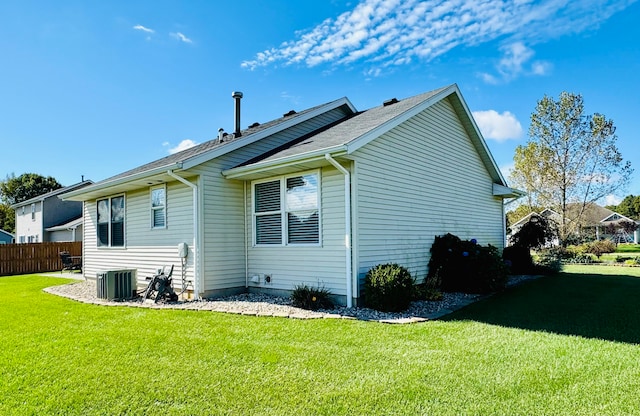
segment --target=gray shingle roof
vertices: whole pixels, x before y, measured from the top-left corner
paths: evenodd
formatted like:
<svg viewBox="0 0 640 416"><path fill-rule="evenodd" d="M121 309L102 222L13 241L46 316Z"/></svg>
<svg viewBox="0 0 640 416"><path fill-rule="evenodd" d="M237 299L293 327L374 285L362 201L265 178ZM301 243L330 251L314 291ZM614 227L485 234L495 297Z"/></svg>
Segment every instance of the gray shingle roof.
<svg viewBox="0 0 640 416"><path fill-rule="evenodd" d="M109 182L162 167L173 165L177 163L185 162L192 158L202 155L212 150L222 148L242 139L249 137L267 129L278 125L284 122L299 118L321 107L322 107L341 100L340 99L309 108L291 115L281 117L259 125L241 131L241 136L236 137L232 134L227 134L221 143L216 138L205 142L195 146L165 157L151 162L121 173L103 180L96 183L96 185L100 185L105 182Z"/></svg>
<svg viewBox="0 0 640 416"><path fill-rule="evenodd" d="M267 162L335 147L345 145L403 114L449 87L445 87L400 100L396 103L386 106L382 105L357 113L351 117L347 117L329 128L321 129L309 135L281 147L276 151L265 154L239 166L244 166L260 162Z"/></svg>

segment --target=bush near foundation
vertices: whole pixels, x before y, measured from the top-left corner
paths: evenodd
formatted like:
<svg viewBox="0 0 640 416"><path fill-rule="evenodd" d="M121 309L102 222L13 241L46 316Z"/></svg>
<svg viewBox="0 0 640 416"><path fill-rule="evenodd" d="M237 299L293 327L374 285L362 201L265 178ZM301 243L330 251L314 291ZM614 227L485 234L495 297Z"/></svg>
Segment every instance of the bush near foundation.
<svg viewBox="0 0 640 416"><path fill-rule="evenodd" d="M367 307L381 311L390 312L397 312L407 309L412 299L414 283L414 280L407 268L394 263L378 265L369 270L365 277L365 303Z"/></svg>
<svg viewBox="0 0 640 416"><path fill-rule="evenodd" d="M491 245L483 246L479 245L475 239L463 240L456 236L449 233L442 236L436 236L432 246L427 281L435 284L439 283L442 290L448 292L481 293L487 293L503 289L506 285L508 269L501 257L497 248Z"/></svg>

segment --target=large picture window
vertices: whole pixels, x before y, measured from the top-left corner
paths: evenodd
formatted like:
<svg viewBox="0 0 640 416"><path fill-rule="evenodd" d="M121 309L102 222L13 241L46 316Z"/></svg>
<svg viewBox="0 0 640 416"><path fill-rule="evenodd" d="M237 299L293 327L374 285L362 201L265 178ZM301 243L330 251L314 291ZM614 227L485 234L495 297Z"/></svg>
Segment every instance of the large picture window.
<svg viewBox="0 0 640 416"><path fill-rule="evenodd" d="M97 201L97 242L98 246L109 247L124 247L124 225L125 213L124 196L118 196L109 198L103 199Z"/></svg>
<svg viewBox="0 0 640 416"><path fill-rule="evenodd" d="M166 228L166 189L164 185L159 187L155 187L151 189L151 228L157 229L160 228Z"/></svg>
<svg viewBox="0 0 640 416"><path fill-rule="evenodd" d="M256 245L279 245L320 244L319 197L319 174L315 172L254 183L253 189L254 203L253 211L254 217L254 232Z"/></svg>

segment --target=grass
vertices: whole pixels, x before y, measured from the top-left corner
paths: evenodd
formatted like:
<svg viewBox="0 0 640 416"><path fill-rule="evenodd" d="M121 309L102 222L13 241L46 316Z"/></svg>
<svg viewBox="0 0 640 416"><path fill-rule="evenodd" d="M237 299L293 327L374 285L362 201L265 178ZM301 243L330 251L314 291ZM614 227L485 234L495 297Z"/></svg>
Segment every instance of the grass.
<svg viewBox="0 0 640 416"><path fill-rule="evenodd" d="M640 292L640 280L624 276L584 275L570 272L530 282L456 312L446 320L410 325L393 325L347 320L302 320L251 317L207 312L159 310L86 305L44 293L40 289L67 281L37 276L0 277L0 359L4 366L0 376L0 414L132 414L355 415L396 414L637 414L637 392L640 387L640 319L635 308Z"/></svg>
<svg viewBox="0 0 640 416"><path fill-rule="evenodd" d="M640 244L619 244L616 249L616 253L640 253Z"/></svg>

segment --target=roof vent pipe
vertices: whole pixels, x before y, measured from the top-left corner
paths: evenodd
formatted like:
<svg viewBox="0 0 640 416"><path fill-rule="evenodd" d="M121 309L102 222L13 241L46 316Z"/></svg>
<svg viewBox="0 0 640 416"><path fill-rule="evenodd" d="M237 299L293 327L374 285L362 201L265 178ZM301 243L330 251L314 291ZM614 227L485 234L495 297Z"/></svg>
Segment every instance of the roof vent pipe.
<svg viewBox="0 0 640 416"><path fill-rule="evenodd" d="M234 133L235 137L240 137L241 135L240 118L240 112L241 108L240 106L240 102L243 96L242 92L235 91L231 93L233 98L234 98L235 102L235 113L234 111L235 126Z"/></svg>

